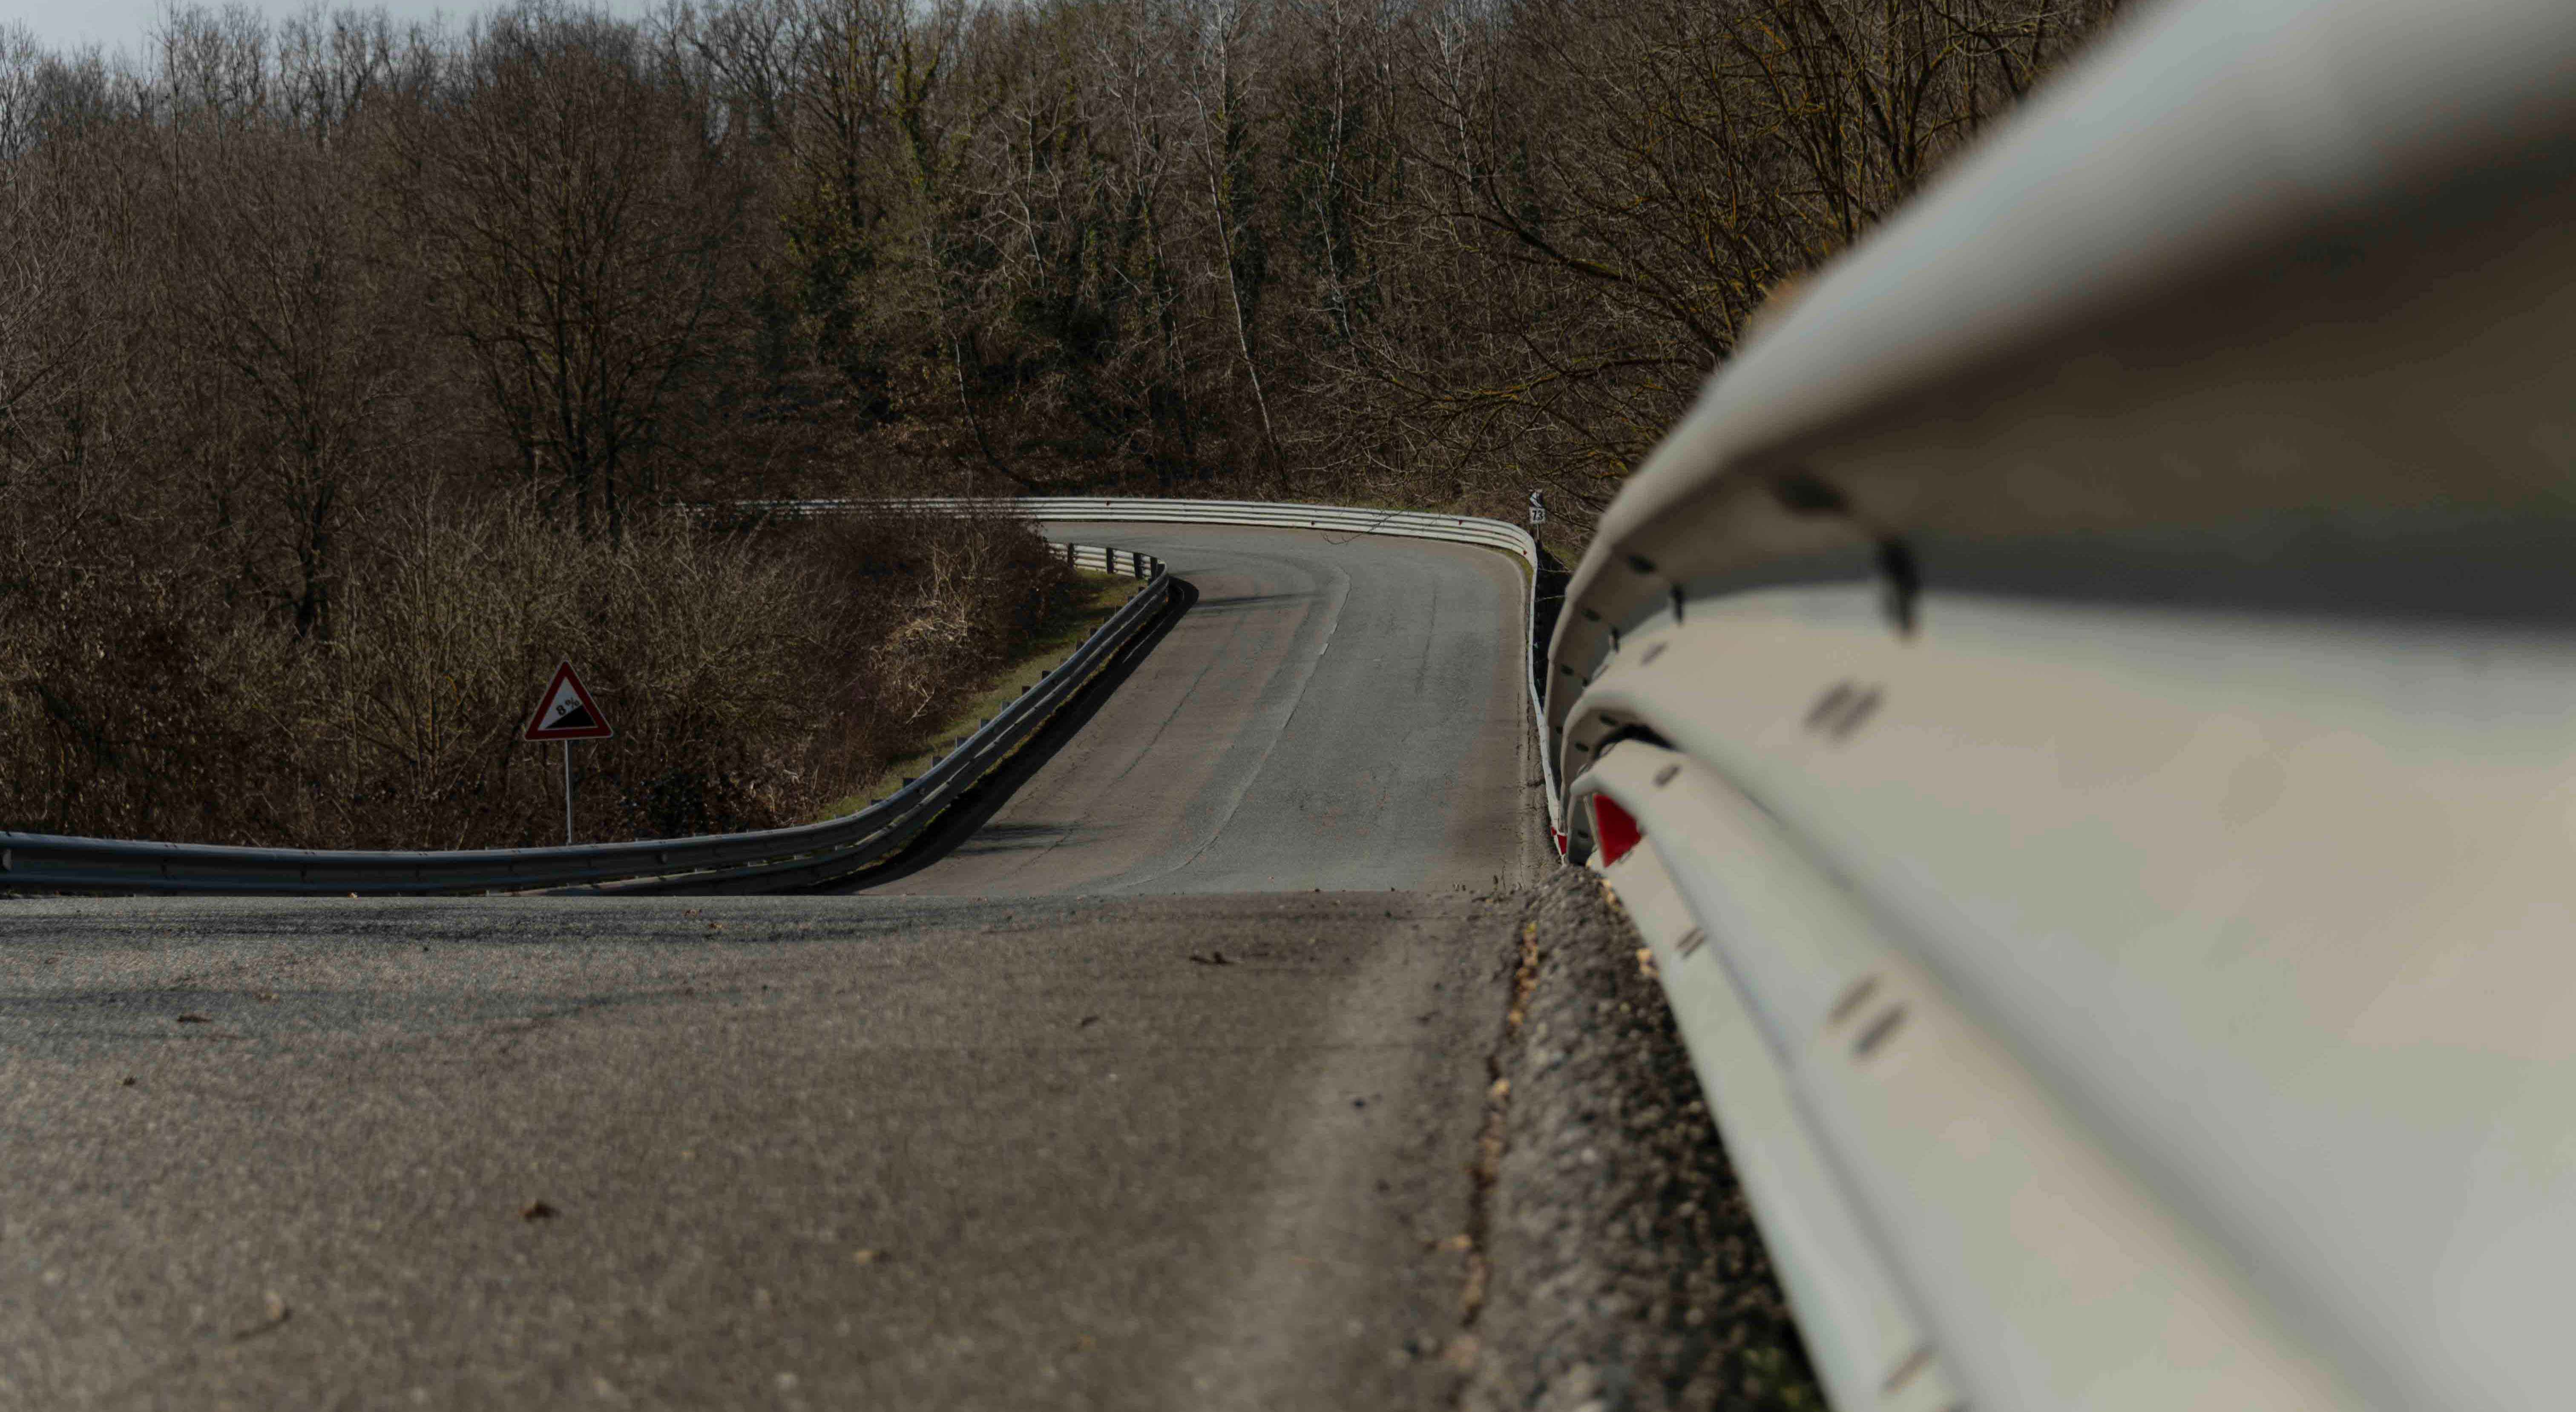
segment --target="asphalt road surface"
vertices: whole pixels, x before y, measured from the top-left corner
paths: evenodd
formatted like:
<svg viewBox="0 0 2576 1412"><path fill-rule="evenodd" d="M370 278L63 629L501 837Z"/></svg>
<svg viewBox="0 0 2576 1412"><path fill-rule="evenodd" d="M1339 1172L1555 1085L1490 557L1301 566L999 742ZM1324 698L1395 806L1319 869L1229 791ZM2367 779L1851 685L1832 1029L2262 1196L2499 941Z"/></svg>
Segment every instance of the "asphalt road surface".
<svg viewBox="0 0 2576 1412"><path fill-rule="evenodd" d="M1439 543L1294 531L1074 523L1050 528L1055 539L1139 549L1162 558L1197 594L1196 602L1100 712L976 832L935 866L873 891L961 896L1485 888L1536 865L1541 832L1530 813L1537 768L1522 681L1523 569L1494 551Z"/></svg>
<svg viewBox="0 0 2576 1412"><path fill-rule="evenodd" d="M0 900L0 1407L1429 1407L1453 1398L1487 1067L1505 1010L1512 910L1476 894L1533 866L1534 795L1520 785L1517 570L1500 555L1397 541L1085 527L1075 537L1163 553L1200 599L1098 713L993 816L991 837L900 885L970 895L380 901Z"/></svg>

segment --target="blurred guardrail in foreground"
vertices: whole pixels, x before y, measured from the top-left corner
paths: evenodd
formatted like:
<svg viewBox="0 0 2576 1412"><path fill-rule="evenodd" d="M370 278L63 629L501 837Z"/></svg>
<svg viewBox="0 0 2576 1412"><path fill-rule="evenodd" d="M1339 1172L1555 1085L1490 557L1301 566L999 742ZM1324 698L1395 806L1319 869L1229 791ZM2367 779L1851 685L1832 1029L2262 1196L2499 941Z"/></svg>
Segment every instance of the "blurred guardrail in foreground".
<svg viewBox="0 0 2576 1412"><path fill-rule="evenodd" d="M2576 1237L2576 8L2558 0L2209 0L2145 13L1851 255L1735 357L1610 508L1574 577L1552 645L1546 712L1578 842L1636 914L1838 1408L2531 1407L2576 1404L2565 1348Z"/></svg>

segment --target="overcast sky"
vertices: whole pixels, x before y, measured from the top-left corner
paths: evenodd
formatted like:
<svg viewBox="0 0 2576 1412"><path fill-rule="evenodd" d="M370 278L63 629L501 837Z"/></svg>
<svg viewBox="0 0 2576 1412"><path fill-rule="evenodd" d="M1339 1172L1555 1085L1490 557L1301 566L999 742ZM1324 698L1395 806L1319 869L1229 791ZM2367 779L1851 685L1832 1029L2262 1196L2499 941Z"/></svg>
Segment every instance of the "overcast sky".
<svg viewBox="0 0 2576 1412"><path fill-rule="evenodd" d="M0 29L20 24L33 31L41 42L54 49L74 49L96 43L112 51L137 51L164 7L160 0L0 0ZM382 5L400 22L424 20L443 14L452 26L460 26L465 19L497 7L489 0L388 0ZM300 13L311 7L303 0L245 0L249 8L275 16ZM606 0L605 8L620 14L640 15L655 7L651 0ZM374 4L334 5L328 8L377 8Z"/></svg>

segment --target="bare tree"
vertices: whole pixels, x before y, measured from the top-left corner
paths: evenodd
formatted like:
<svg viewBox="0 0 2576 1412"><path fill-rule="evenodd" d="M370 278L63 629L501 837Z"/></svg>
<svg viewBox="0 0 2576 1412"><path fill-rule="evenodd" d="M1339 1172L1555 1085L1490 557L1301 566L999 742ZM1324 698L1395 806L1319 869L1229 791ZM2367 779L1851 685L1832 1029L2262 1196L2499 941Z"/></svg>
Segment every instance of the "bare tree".
<svg viewBox="0 0 2576 1412"><path fill-rule="evenodd" d="M1190 92L1199 122L1198 178L1208 200L1207 215L1220 257L1215 273L1222 286L1235 348L1257 412L1266 462L1276 493L1287 495L1290 480L1262 374L1263 359L1255 324L1270 275L1259 213L1253 208L1256 192L1254 118L1249 54L1252 9L1247 0L1209 0L1200 14L1196 62L1191 72Z"/></svg>
<svg viewBox="0 0 2576 1412"><path fill-rule="evenodd" d="M493 412L526 477L588 532L622 535L633 504L662 490L657 457L685 379L721 355L743 260L749 190L727 142L677 84L656 72L632 26L537 6L502 15L474 37L434 94L398 115L393 135L403 222L447 328L469 349Z"/></svg>
<svg viewBox="0 0 2576 1412"><path fill-rule="evenodd" d="M347 522L412 435L413 384L421 370L396 319L401 274L368 257L365 200L355 172L284 131L260 129L195 144L174 178L170 276L176 308L217 407L207 431L225 441L221 456L251 500L244 513L284 547L284 573L272 574L262 554L248 565L253 584L285 607L298 637L330 640Z"/></svg>

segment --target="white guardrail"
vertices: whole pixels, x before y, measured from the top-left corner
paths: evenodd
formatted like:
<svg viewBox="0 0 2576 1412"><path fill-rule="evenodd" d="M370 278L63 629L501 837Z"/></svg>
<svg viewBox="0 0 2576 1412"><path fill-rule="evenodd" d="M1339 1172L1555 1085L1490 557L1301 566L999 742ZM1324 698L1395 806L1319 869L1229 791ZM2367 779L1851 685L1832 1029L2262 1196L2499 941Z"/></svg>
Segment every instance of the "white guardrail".
<svg viewBox="0 0 2576 1412"><path fill-rule="evenodd" d="M1737 355L1609 509L1572 581L1552 646L1546 710L1569 782L1571 828L1640 924L1834 1404L1860 1409L2528 1408L2576 1405L2565 1345L2576 1294L2576 7L2559 0L2212 0L2145 13L1849 257Z"/></svg>

